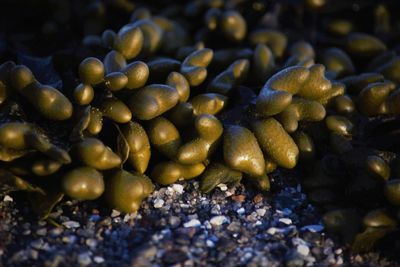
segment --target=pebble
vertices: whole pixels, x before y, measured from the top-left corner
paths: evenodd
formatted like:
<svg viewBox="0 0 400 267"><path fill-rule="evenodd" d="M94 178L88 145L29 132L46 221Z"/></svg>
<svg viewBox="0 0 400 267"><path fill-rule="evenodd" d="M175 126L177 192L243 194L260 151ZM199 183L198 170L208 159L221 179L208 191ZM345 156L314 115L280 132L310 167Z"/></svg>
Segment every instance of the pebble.
<svg viewBox="0 0 400 267"><path fill-rule="evenodd" d="M297 252L302 255L305 256L307 256L309 254L310 250L308 246L304 245L298 245L297 248Z"/></svg>
<svg viewBox="0 0 400 267"><path fill-rule="evenodd" d="M60 235L64 230L65 229L61 227L57 227L52 229L51 229L49 233L54 237L56 237Z"/></svg>
<svg viewBox="0 0 400 267"><path fill-rule="evenodd" d="M4 195L3 201L6 202L13 202L13 198L11 196L7 195L5 197Z"/></svg>
<svg viewBox="0 0 400 267"><path fill-rule="evenodd" d="M80 223L75 221L68 221L61 223L67 228L76 228L80 227Z"/></svg>
<svg viewBox="0 0 400 267"><path fill-rule="evenodd" d="M313 233L318 232L319 232L323 231L324 227L323 225L306 225L301 228L301 230L306 231L315 232Z"/></svg>
<svg viewBox="0 0 400 267"><path fill-rule="evenodd" d="M39 256L39 251L35 250L36 249L31 249L30 251L29 249L30 258L34 259L32 260L37 260Z"/></svg>
<svg viewBox="0 0 400 267"><path fill-rule="evenodd" d="M103 263L105 261L103 257L99 256L95 256L93 259L94 262L98 264Z"/></svg>
<svg viewBox="0 0 400 267"><path fill-rule="evenodd" d="M181 222L181 219L179 217L175 216L171 216L169 219L169 224L171 228L175 228L179 226Z"/></svg>
<svg viewBox="0 0 400 267"><path fill-rule="evenodd" d="M259 203L263 200L263 196L261 194L257 194L253 199L254 204L255 203Z"/></svg>
<svg viewBox="0 0 400 267"><path fill-rule="evenodd" d="M92 263L91 257L90 257L89 253L85 253L87 252L83 253L82 253L78 255L78 261L81 266L86 266Z"/></svg>
<svg viewBox="0 0 400 267"><path fill-rule="evenodd" d="M226 184L224 184L222 183L216 186L222 191L226 191L228 188Z"/></svg>
<svg viewBox="0 0 400 267"><path fill-rule="evenodd" d="M189 221L185 223L184 222L184 226L185 228L192 227L197 227L201 226L201 222L197 219L193 219Z"/></svg>
<svg viewBox="0 0 400 267"><path fill-rule="evenodd" d="M221 225L225 223L229 223L229 221L227 217L220 215L222 216L216 216L212 217L210 221L211 225L217 226Z"/></svg>
<svg viewBox="0 0 400 267"><path fill-rule="evenodd" d="M184 188L183 185L179 184L173 184L172 187L174 191L178 194L182 194L184 192Z"/></svg>
<svg viewBox="0 0 400 267"><path fill-rule="evenodd" d="M256 210L256 211L259 216L263 217L265 215L266 211L265 209L261 208L259 209Z"/></svg>
<svg viewBox="0 0 400 267"><path fill-rule="evenodd" d="M240 215L245 213L245 209L242 207L237 210L235 211Z"/></svg>
<svg viewBox="0 0 400 267"><path fill-rule="evenodd" d="M62 241L65 243L74 243L76 241L77 237L73 235L68 235L70 236L64 236L62 237Z"/></svg>
<svg viewBox="0 0 400 267"><path fill-rule="evenodd" d="M234 201L239 202L240 202L240 203L245 201L246 197L245 195L235 195L231 197Z"/></svg>
<svg viewBox="0 0 400 267"><path fill-rule="evenodd" d="M164 203L164 200L160 199L156 199L154 202L154 208L159 208L163 207Z"/></svg>
<svg viewBox="0 0 400 267"><path fill-rule="evenodd" d="M47 233L47 229L45 228L41 228L37 230L36 233L37 235L41 236L45 236Z"/></svg>
<svg viewBox="0 0 400 267"><path fill-rule="evenodd" d="M207 247L211 247L209 248L215 247L215 243L213 241L209 240L207 240L206 243Z"/></svg>
<svg viewBox="0 0 400 267"><path fill-rule="evenodd" d="M91 238L90 238L85 241L86 245L92 249L95 249L97 245L97 241L95 239Z"/></svg>
<svg viewBox="0 0 400 267"><path fill-rule="evenodd" d="M14 218L12 222L4 224L17 235L16 240L30 240L27 248L14 243L12 247L21 248L10 255L10 251L1 249L2 259L13 258L15 262L7 261L5 266L26 266L32 263L36 266L90 266L94 265L127 266L160 266L187 267L211 265L242 266L303 266L322 266L347 264L350 260L342 257L344 252L324 234L320 218L297 190L282 189L279 194L280 200L274 201L275 197L260 194L255 196L241 185L223 192L216 190L208 194L199 193L198 181L191 181L184 186L177 184L158 189L142 204L142 208L136 213L122 215L116 210L112 211L96 206L96 202L74 202L56 209L54 218L66 227L54 227L44 221L33 223ZM14 206L14 202L4 202L0 203L0 217L2 209ZM305 213L308 224L299 225ZM157 202L163 201L162 208L155 208ZM53 257L49 257L50 252L58 253ZM228 198L227 192L234 194ZM287 206L288 199L291 209Z"/></svg>
<svg viewBox="0 0 400 267"><path fill-rule="evenodd" d="M340 248L335 250L335 254L340 255L338 254L342 254L343 250Z"/></svg>
<svg viewBox="0 0 400 267"><path fill-rule="evenodd" d="M111 215L112 219L113 218L120 216L121 213L117 210L113 209Z"/></svg>
<svg viewBox="0 0 400 267"><path fill-rule="evenodd" d="M292 220L288 218L281 218L280 217L279 222L285 223L284 224L288 225L292 224Z"/></svg>

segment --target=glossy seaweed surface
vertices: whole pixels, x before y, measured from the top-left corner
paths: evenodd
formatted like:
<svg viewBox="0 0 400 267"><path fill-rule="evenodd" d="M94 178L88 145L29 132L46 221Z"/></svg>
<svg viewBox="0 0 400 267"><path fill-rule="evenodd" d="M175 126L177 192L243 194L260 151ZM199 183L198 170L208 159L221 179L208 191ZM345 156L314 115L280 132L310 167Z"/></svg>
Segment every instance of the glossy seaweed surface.
<svg viewBox="0 0 400 267"><path fill-rule="evenodd" d="M208 192L222 182L233 186L245 179L261 191L270 191L269 174L280 169L292 169L300 174L302 186L311 201L323 211L323 221L328 231L338 236L355 251L370 250L378 240L397 231L400 220L400 93L399 20L393 2L354 1L353 6L346 1L221 1L217 0L169 1L151 1L146 4L111 0L84 2L44 1L40 5L29 0L27 5L39 5L55 12L36 30L48 43L33 36L7 33L8 38L2 51L0 70L0 194L23 191L33 204L33 209L41 219L46 219L55 205L66 199L91 200L100 199L119 211L130 213L138 210L143 200L159 185L169 185L180 180L199 179L201 191ZM28 31L15 22L16 32ZM68 32L62 38L59 32Z"/></svg>

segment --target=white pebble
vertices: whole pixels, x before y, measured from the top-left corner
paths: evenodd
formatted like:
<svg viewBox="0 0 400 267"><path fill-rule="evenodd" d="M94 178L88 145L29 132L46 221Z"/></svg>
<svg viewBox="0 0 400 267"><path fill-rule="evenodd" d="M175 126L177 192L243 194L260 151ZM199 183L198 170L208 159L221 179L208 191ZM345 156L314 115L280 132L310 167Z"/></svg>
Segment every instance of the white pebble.
<svg viewBox="0 0 400 267"><path fill-rule="evenodd" d="M226 217L221 215L222 216L213 216L215 217L211 218L210 223L215 226L217 226L221 225L225 223L228 223L229 221Z"/></svg>
<svg viewBox="0 0 400 267"><path fill-rule="evenodd" d="M3 200L5 202L13 202L13 198L11 196L7 195L6 195Z"/></svg>
<svg viewBox="0 0 400 267"><path fill-rule="evenodd" d="M227 191L226 190L225 194L228 198L229 197L233 195L234 193L235 192Z"/></svg>
<svg viewBox="0 0 400 267"><path fill-rule="evenodd" d="M259 209L256 210L256 211L259 216L263 217L265 215L266 211L265 209L261 208Z"/></svg>
<svg viewBox="0 0 400 267"><path fill-rule="evenodd" d="M67 228L76 228L80 227L80 223L75 221L68 221L61 223Z"/></svg>
<svg viewBox="0 0 400 267"><path fill-rule="evenodd" d="M212 229L212 226L208 220L204 221L203 225L204 225L206 229Z"/></svg>
<svg viewBox="0 0 400 267"><path fill-rule="evenodd" d="M339 255L340 254L344 251L340 248L336 250L335 249L335 254Z"/></svg>
<svg viewBox="0 0 400 267"><path fill-rule="evenodd" d="M184 190L183 186L180 184L173 184L172 187L175 192L179 194L182 194Z"/></svg>
<svg viewBox="0 0 400 267"><path fill-rule="evenodd" d="M93 258L94 262L99 264L104 262L105 261L103 257L97 256L96 256Z"/></svg>
<svg viewBox="0 0 400 267"><path fill-rule="evenodd" d="M297 252L302 255L305 256L307 256L309 254L310 250L308 246L304 245L298 245L297 248Z"/></svg>
<svg viewBox="0 0 400 267"><path fill-rule="evenodd" d="M273 235L277 232L278 229L274 227L272 227L268 229L267 232L268 234Z"/></svg>
<svg viewBox="0 0 400 267"><path fill-rule="evenodd" d="M242 207L240 208L236 211L239 215L240 215L245 213L245 209Z"/></svg>
<svg viewBox="0 0 400 267"><path fill-rule="evenodd" d="M285 223L284 224L288 225L292 224L292 220L288 218L281 218L280 217L279 222Z"/></svg>
<svg viewBox="0 0 400 267"><path fill-rule="evenodd" d="M113 209L111 214L111 218L112 216L113 218L119 216L121 213L118 211L114 209Z"/></svg>
<svg viewBox="0 0 400 267"><path fill-rule="evenodd" d="M197 227L201 226L201 222L200 221L196 219L193 219L189 221L185 223L184 222L184 226L185 228L192 227Z"/></svg>
<svg viewBox="0 0 400 267"><path fill-rule="evenodd" d="M215 245L213 241L209 240L207 240L206 243L208 247L215 247Z"/></svg>
<svg viewBox="0 0 400 267"><path fill-rule="evenodd" d="M154 208L159 208L163 207L164 203L164 200L160 199L156 199L154 202Z"/></svg>
<svg viewBox="0 0 400 267"><path fill-rule="evenodd" d="M222 183L216 186L219 188L220 188L221 191L225 191L229 188L226 186L227 185Z"/></svg>

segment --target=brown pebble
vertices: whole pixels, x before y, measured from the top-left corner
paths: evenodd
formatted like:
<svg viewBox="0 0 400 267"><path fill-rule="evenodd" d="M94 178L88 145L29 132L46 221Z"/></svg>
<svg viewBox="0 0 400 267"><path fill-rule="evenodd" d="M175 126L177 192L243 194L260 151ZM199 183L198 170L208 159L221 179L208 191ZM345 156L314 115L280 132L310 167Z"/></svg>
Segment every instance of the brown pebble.
<svg viewBox="0 0 400 267"><path fill-rule="evenodd" d="M263 196L261 194L257 194L253 199L254 204L255 203L259 203L263 200Z"/></svg>
<svg viewBox="0 0 400 267"><path fill-rule="evenodd" d="M231 197L234 201L239 202L244 202L246 197L245 195L235 195Z"/></svg>

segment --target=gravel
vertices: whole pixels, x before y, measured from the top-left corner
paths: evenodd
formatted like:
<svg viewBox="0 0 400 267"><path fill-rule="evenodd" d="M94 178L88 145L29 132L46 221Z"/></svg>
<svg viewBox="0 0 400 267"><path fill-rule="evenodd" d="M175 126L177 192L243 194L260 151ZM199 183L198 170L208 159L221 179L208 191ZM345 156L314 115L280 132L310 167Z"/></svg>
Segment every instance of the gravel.
<svg viewBox="0 0 400 267"><path fill-rule="evenodd" d="M5 196L0 205L0 266L172 266L338 266L342 265L365 266L396 266L396 263L383 258L376 252L363 255L351 255L346 248L339 245L326 235L320 221L320 214L309 202L291 173L278 174L274 176L273 193L262 194L242 185L232 188L222 185L208 195L199 192L199 183L195 181L174 184L170 186L157 189L143 204L139 212L132 214L125 214L107 208L102 201L80 203L69 201L57 207L51 216L60 226L55 226L45 221L37 221L32 216L26 202L14 200L14 196Z"/></svg>

